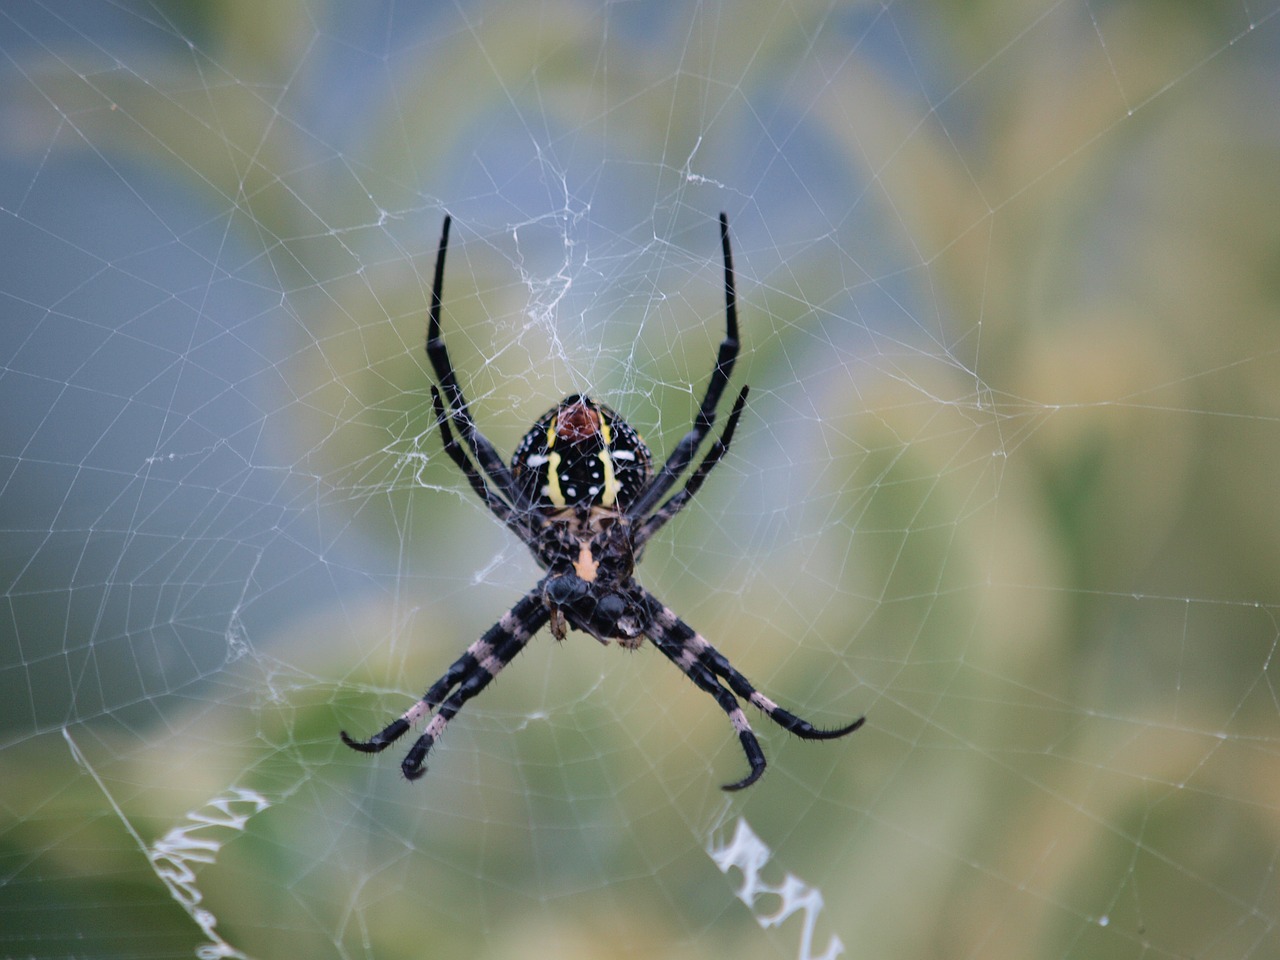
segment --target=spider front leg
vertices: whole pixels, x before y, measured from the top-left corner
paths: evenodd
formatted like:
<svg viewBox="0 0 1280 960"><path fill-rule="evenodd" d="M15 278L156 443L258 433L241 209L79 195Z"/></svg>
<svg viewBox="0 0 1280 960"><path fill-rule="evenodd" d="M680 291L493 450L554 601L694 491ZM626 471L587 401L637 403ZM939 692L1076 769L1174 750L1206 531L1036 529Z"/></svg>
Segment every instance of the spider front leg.
<svg viewBox="0 0 1280 960"><path fill-rule="evenodd" d="M508 468L494 447L478 430L460 386L442 335L441 322L443 279L451 220L447 214L443 223L435 267L425 347L427 355L447 400L450 413L463 440L484 472L512 504L523 506Z"/></svg>
<svg viewBox="0 0 1280 960"><path fill-rule="evenodd" d="M685 486L646 518L639 522L634 538L634 548L638 553L653 535L683 508L698 491L711 471L727 452L743 410L750 388L744 385L736 399L722 435L715 441L700 464L690 476Z"/></svg>
<svg viewBox="0 0 1280 960"><path fill-rule="evenodd" d="M668 492L692 460L701 444L714 425L717 405L732 373L740 347L736 305L736 284L726 215L722 212L719 219L724 265L724 284L726 307L726 334L719 348L716 363L692 428L679 442L661 468L652 478L627 511L629 518L637 518L649 513Z"/></svg>
<svg viewBox="0 0 1280 960"><path fill-rule="evenodd" d="M410 709L368 740L356 740L343 731L339 732L342 740L350 748L367 753L381 752L405 734L411 726L439 708L402 762L402 771L407 779L414 780L425 774L425 760L430 749L443 733L448 723L468 700L483 690L494 677L524 648L530 637L546 623L548 611L536 589L524 597L478 640L474 642Z"/></svg>
<svg viewBox="0 0 1280 960"><path fill-rule="evenodd" d="M430 389L434 410L441 434L445 452L464 475L475 493L493 514L497 517L523 541L529 543L536 535L531 525L528 512L517 512L490 488L481 474L468 459L449 426L449 419L442 402L439 390L433 385Z"/></svg>
<svg viewBox="0 0 1280 960"><path fill-rule="evenodd" d="M745 715L733 694L744 698L780 726L803 739L822 740L839 738L855 731L865 723L864 716L843 727L832 729L820 728L785 710L759 691L714 647L673 612L647 593L647 601L655 612L647 631L651 641L701 689L711 694L725 711L738 734L751 768L750 774L741 781L723 786L725 790L734 791L752 785L763 773L766 766L765 757ZM729 691L719 682L721 678L729 685Z"/></svg>

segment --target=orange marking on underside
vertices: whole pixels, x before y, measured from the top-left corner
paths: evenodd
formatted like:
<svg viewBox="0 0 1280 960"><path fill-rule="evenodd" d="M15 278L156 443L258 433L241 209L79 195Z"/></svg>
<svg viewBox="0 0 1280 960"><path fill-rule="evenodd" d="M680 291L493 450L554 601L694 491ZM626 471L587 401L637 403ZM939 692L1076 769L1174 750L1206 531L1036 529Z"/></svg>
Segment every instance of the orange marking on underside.
<svg viewBox="0 0 1280 960"><path fill-rule="evenodd" d="M591 582L595 581L599 564L593 558L588 541L580 541L580 551L579 556L574 565L576 574L584 581Z"/></svg>

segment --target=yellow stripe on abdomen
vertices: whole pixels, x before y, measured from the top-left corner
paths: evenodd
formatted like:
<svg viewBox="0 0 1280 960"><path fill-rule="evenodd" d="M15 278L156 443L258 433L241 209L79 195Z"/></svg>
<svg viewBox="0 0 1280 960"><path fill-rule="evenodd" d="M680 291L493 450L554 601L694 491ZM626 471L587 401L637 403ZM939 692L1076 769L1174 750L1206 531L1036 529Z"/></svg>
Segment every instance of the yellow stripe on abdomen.
<svg viewBox="0 0 1280 960"><path fill-rule="evenodd" d="M610 450L612 439L610 426L604 414L600 412L602 448L598 456L602 466L603 477L602 482L603 487L601 493L599 502L601 506L612 507L615 503L619 487L615 474Z"/></svg>

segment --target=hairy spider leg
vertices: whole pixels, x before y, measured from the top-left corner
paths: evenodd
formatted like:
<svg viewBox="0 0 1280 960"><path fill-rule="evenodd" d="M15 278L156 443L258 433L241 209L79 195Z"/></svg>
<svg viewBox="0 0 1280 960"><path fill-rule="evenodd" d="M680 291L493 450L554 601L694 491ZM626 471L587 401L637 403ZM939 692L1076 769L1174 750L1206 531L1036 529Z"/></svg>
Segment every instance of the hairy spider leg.
<svg viewBox="0 0 1280 960"><path fill-rule="evenodd" d="M698 491L709 474L727 452L747 398L749 387L744 386L736 399L723 432L710 448L702 461L689 478L685 486L640 523L634 535L634 547L636 552L673 517L677 514Z"/></svg>
<svg viewBox="0 0 1280 960"><path fill-rule="evenodd" d="M407 779L414 780L425 774L425 759L434 742L442 735L448 723L468 700L480 692L524 647L532 636L547 622L549 611L541 599L540 587L523 597L502 618L467 649L409 710L367 741L357 741L342 730L339 735L346 745L360 752L371 753L380 752L404 735L411 727L439 707L402 762L402 770Z"/></svg>
<svg viewBox="0 0 1280 960"><path fill-rule="evenodd" d="M765 760L754 735L736 700L731 695L733 710L727 707L722 695L727 693L716 678L722 678L733 692L764 712L774 723L803 739L824 740L842 737L860 728L866 717L859 717L848 725L834 729L820 728L784 709L762 693L702 636L646 591L646 604L660 611L654 616L648 631L651 640L701 688L712 694L726 711L739 735L753 770L742 782L725 786L725 790L737 790L754 783L764 771Z"/></svg>
<svg viewBox="0 0 1280 960"><path fill-rule="evenodd" d="M441 333L442 288L451 217L446 215L443 224L435 267L425 349L429 360L443 390L455 424L459 433L481 468L496 485L501 493L518 509L525 510L530 506L521 500L510 472L500 455L475 424L460 386Z"/></svg>
<svg viewBox="0 0 1280 960"><path fill-rule="evenodd" d="M724 282L726 301L726 335L719 348L716 364L692 428L680 441L662 467L639 494L626 513L633 519L648 514L667 493L692 460L697 450L713 426L718 403L731 374L739 351L739 338L736 307L735 277L726 214L721 213L719 218L724 264Z"/></svg>

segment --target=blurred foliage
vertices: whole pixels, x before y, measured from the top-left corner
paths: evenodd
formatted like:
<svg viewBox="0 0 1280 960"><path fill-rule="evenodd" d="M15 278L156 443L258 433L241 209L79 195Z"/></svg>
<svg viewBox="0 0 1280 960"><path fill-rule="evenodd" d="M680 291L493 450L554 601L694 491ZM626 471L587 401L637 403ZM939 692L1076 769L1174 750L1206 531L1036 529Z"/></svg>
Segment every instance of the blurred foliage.
<svg viewBox="0 0 1280 960"><path fill-rule="evenodd" d="M1280 569L1280 516L1267 495L1280 468L1280 221L1275 8L1241 3L793 5L646 11L551 0L521 7L478 4L404 24L322 4L215 2L124 7L107 38L42 22L10 61L0 111L15 219L66 238L79 237L29 189L105 166L111 190L145 194L157 177L192 220L173 245L203 251L208 232L260 294L269 372L242 391L271 410L252 446L272 451L296 511L335 551L311 566L368 570L368 593L322 592L269 617L278 583L225 559L172 577L173 586L225 580L230 596L165 626L209 635L196 665L172 656L138 596L120 619L86 617L93 644L70 643L79 622L57 606L92 551L72 544L30 587L25 504L6 501L6 598L17 635L4 659L6 746L0 751L3 951L18 956L190 956L201 934L153 873L145 848L235 785L272 800L199 869L199 887L222 939L254 956L790 956L799 921L763 934L701 848L713 827L742 808L783 864L827 895L815 942L837 930L852 954L887 957L1260 957L1280 950L1275 570ZM734 227L753 402L732 457L647 558L642 576L767 690L823 723L865 710L871 719L855 739L818 750L762 729L771 776L732 808L716 790L743 762L722 716L657 658L573 642L532 644L495 695L453 727L425 785L397 783L396 750L373 761L342 749L336 729L376 729L534 580L534 568L438 455L419 343L441 215L458 214L446 288L449 344L485 429L504 450L555 397L588 379L666 452L687 426L721 321L713 215L724 207ZM144 254L88 267L199 300L214 284L173 280ZM538 283L564 266L587 292ZM794 191L766 190L779 166L795 176ZM233 488L192 471L187 488ZM273 544L304 533L269 528Z"/></svg>

